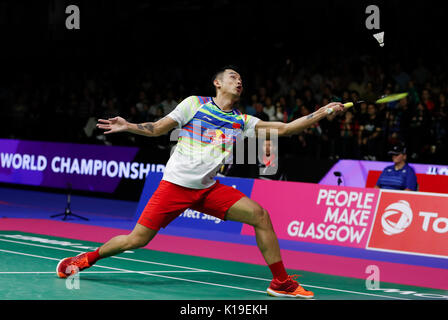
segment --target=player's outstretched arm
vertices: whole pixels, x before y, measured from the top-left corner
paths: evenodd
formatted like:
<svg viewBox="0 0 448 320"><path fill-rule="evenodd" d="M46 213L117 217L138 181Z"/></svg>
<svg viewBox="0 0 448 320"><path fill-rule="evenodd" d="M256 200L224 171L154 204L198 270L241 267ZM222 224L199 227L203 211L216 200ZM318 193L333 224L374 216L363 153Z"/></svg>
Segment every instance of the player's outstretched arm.
<svg viewBox="0 0 448 320"><path fill-rule="evenodd" d="M306 116L304 116L288 123L269 121L259 121L256 125L256 131L258 135L263 129L266 133L266 135L269 139L271 133L274 134L271 130L276 130L276 134L279 136L286 136L300 133L300 132L334 112L338 113L343 112L345 108L341 103L334 102L320 108L314 112Z"/></svg>
<svg viewBox="0 0 448 320"><path fill-rule="evenodd" d="M172 129L178 126L178 123L170 117L165 117L155 122L149 122L137 124L131 123L120 117L106 119L99 119L98 122L97 127L106 131L103 133L107 134L121 132L126 132L153 137L159 136L168 133Z"/></svg>

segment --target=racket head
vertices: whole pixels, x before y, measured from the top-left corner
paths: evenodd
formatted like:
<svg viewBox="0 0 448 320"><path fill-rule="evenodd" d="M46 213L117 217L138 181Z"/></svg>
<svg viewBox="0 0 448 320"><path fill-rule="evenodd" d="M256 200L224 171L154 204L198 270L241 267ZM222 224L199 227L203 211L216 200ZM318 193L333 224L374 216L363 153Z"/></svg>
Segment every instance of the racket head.
<svg viewBox="0 0 448 320"><path fill-rule="evenodd" d="M406 97L408 94L406 91L405 93L401 93L393 94L383 97L375 101L377 102L374 103L379 104L386 103L394 101L400 100Z"/></svg>

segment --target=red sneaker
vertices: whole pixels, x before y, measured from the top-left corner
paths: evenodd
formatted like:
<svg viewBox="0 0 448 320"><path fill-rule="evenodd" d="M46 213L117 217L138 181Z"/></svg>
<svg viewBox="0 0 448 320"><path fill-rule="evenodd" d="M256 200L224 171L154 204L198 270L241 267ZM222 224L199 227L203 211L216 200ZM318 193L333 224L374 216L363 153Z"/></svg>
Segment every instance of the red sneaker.
<svg viewBox="0 0 448 320"><path fill-rule="evenodd" d="M295 280L299 276L293 275L288 277L286 280L282 282L276 279L273 279L268 289L267 288L267 293L272 296L278 297L282 297L301 298L309 299L314 297L314 293L305 289Z"/></svg>
<svg viewBox="0 0 448 320"><path fill-rule="evenodd" d="M88 263L87 254L88 253L82 253L74 257L65 258L59 261L59 262L56 268L56 272L59 278L66 278L71 275L75 274L78 272L88 268L92 266Z"/></svg>

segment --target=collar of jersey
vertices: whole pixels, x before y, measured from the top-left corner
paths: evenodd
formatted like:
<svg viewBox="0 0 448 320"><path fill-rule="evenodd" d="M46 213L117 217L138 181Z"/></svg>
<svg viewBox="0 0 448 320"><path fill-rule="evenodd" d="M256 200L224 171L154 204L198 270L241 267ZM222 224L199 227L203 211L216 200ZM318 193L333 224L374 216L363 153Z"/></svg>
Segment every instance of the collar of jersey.
<svg viewBox="0 0 448 320"><path fill-rule="evenodd" d="M232 114L234 110L233 109L230 111L225 111L220 108L214 101L213 96L211 99L212 104L216 107L222 112L230 114L231 112Z"/></svg>

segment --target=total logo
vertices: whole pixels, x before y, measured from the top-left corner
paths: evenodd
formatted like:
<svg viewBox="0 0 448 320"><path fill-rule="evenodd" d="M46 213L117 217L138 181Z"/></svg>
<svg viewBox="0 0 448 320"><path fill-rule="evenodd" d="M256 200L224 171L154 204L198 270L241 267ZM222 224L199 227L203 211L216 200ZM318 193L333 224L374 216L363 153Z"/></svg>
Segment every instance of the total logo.
<svg viewBox="0 0 448 320"><path fill-rule="evenodd" d="M413 217L413 213L408 202L403 200L401 200L392 204L387 207L384 212L381 219L381 223L383 228L383 232L387 235L393 235L401 233L411 224ZM397 222L392 221L398 217Z"/></svg>
<svg viewBox="0 0 448 320"><path fill-rule="evenodd" d="M381 218L381 223L384 234L391 236L402 233L410 226L413 221L413 212L408 202L404 200L400 200L387 206ZM434 212L430 212L420 211L418 215L419 217L423 217L421 227L423 231L427 232L431 229L437 233L448 233L448 218L442 217L438 217L438 213Z"/></svg>

